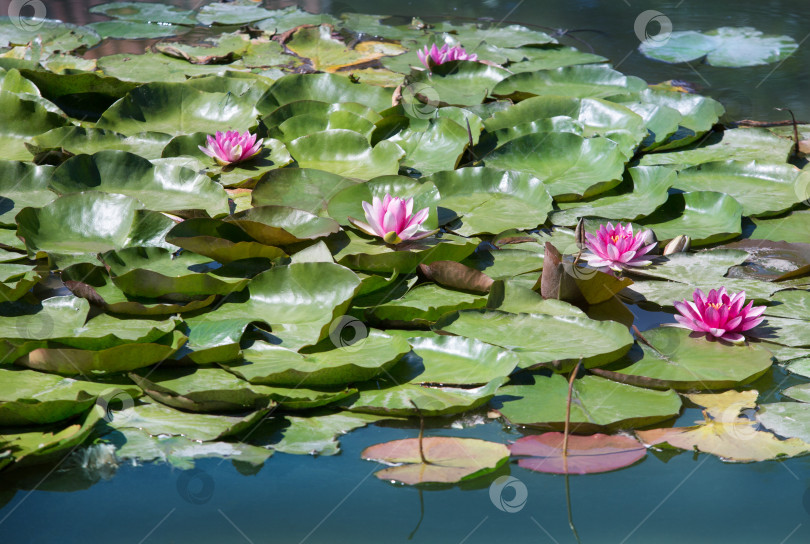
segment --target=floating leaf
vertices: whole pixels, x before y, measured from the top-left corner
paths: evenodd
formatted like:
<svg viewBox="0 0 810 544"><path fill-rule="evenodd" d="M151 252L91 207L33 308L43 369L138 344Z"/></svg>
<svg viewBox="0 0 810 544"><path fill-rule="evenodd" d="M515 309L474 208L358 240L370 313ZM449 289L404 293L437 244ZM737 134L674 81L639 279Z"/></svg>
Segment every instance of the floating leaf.
<svg viewBox="0 0 810 544"><path fill-rule="evenodd" d="M604 431L608 429L625 429L643 427L678 416L681 406L680 397L673 391L656 391L614 382L595 376L587 376L574 380L570 416L571 431L585 433ZM563 430L565 421L568 387L567 379L557 373L549 377L535 376L533 385L511 385L500 388L495 402L501 414L512 423L553 430Z"/></svg>
<svg viewBox="0 0 810 544"><path fill-rule="evenodd" d="M368 380L386 371L411 349L404 339L389 336L373 329L364 337L357 338L356 342L326 351L302 354L275 345L264 343L255 343L249 348L243 350L244 361L230 363L224 366L230 372L251 383L295 387L303 386L307 387L330 386ZM355 335L362 336L362 332L355 331Z"/></svg>
<svg viewBox="0 0 810 544"><path fill-rule="evenodd" d="M671 33L665 43L651 42L642 42L638 50L647 57L671 63L690 62L705 57L709 65L724 67L746 67L773 63L785 59L798 49L798 44L789 36L766 35L752 27L723 27L703 33L695 31L676 31Z"/></svg>
<svg viewBox="0 0 810 544"><path fill-rule="evenodd" d="M388 442L368 447L361 454L361 458L396 465L374 473L380 480L391 480L408 485L415 485L429 483L453 483L469 480L493 471L508 461L509 450L505 445L476 439L449 437L426 437L421 441L417 439L407 439ZM427 463L423 462L420 451Z"/></svg>
<svg viewBox="0 0 810 544"><path fill-rule="evenodd" d="M522 100L533 96L546 95L569 96L583 98L602 98L642 91L646 86L642 79L624 75L605 65L585 65L583 66L571 66L516 74L508 77L496 85L492 90L492 94L500 98L510 98L514 100Z"/></svg>
<svg viewBox="0 0 810 544"><path fill-rule="evenodd" d="M512 456L526 456L518 460L518 465L523 468L537 472L557 474L592 474L617 470L634 464L646 456L646 448L632 437L621 435L607 435L598 433L589 436L569 435L567 443L567 456L563 455L564 433L549 432L539 435L530 435L519 439L509 447Z"/></svg>
<svg viewBox="0 0 810 544"><path fill-rule="evenodd" d="M622 359L607 369L594 369L598 375L628 384L660 389L697 390L724 389L752 382L769 370L772 364L771 353L760 345L730 345L695 335L684 329L663 327L645 331L635 348Z"/></svg>
<svg viewBox="0 0 810 544"><path fill-rule="evenodd" d="M288 144L288 149L301 168L312 168L331 172L342 176L366 180L379 176L396 174L399 168L399 161L406 153L394 142L382 141L372 148L364 136L350 130L334 129L314 133L294 140Z"/></svg>
<svg viewBox="0 0 810 544"><path fill-rule="evenodd" d="M54 168L50 166L40 166L28 163L13 161L0 161L0 214L0 225L14 227L16 226L15 217L20 210L25 207L41 207L53 201L57 195L48 189L48 181Z"/></svg>
<svg viewBox="0 0 810 544"><path fill-rule="evenodd" d="M191 12L177 7L160 3L140 2L112 2L91 7L89 11L93 13L100 13L113 18L131 21L193 25L197 24Z"/></svg>
<svg viewBox="0 0 810 544"><path fill-rule="evenodd" d="M500 311L486 310L461 310L445 316L433 325L434 330L477 339L518 352L521 358L521 367L552 363L560 367L573 366L580 358L587 368L606 364L624 355L633 342L627 328L618 323L609 321L595 321L583 316L569 316L530 314L512 314ZM577 338L576 343L560 343L559 338Z"/></svg>

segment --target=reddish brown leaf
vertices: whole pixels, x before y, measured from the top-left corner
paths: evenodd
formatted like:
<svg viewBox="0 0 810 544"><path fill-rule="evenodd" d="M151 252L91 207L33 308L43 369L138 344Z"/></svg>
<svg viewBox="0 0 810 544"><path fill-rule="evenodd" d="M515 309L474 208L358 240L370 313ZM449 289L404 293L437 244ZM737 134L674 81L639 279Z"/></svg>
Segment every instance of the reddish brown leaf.
<svg viewBox="0 0 810 544"><path fill-rule="evenodd" d="M628 436L616 435L595 434L589 436L569 435L568 442L567 474L588 474L606 472L630 466L646 456L646 449L640 442ZM557 432L551 432L540 435L532 435L521 438L509 447L513 456L530 456L519 460L519 466L531 470L544 473L565 474L565 461L562 455L564 434Z"/></svg>

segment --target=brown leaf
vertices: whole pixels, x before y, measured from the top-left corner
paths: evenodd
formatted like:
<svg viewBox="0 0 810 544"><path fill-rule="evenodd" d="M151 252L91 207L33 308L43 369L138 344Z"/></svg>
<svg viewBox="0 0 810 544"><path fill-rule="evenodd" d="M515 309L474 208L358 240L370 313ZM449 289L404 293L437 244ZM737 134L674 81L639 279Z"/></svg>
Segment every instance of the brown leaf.
<svg viewBox="0 0 810 544"><path fill-rule="evenodd" d="M470 267L454 261L435 261L429 265L419 264L419 271L428 279L440 285L454 289L464 290L476 293L484 294L488 293L494 280L485 274Z"/></svg>

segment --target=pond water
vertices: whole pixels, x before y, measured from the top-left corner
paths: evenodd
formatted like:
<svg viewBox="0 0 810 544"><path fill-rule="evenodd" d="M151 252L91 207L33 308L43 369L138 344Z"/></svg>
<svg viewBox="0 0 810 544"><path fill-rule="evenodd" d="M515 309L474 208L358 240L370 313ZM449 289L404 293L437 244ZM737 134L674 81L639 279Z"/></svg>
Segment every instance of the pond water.
<svg viewBox="0 0 810 544"><path fill-rule="evenodd" d="M418 428L376 424L341 437L340 455L316 457L276 454L256 474L244 474L228 461L200 460L193 471L183 471L166 464L126 465L83 470L41 469L1 477L0 541L19 543L116 541L137 543L204 542L464 542L741 542L810 542L810 457L751 464L726 464L712 455L650 453L642 462L624 470L598 475L564 477L530 472L513 464L466 485L422 490L388 484L373 475L380 465L360 460L360 452L371 444L416 436ZM624 72L653 82L670 79L690 80L703 93L726 103L731 119L777 120L786 118L773 107L791 107L800 120L810 121L806 91L810 77L810 47L804 47L782 64L735 70L699 65L667 65L641 57L633 24L640 11L654 8L669 17L674 29L710 29L722 26L754 26L767 33L790 35L800 43L809 36L810 3L792 0L761 2L698 2L691 0L658 2L577 0L446 2L373 0L348 0L344 2L305 2L301 6L312 11L357 12L445 18L489 18L566 30L575 38L562 41L607 57ZM429 420L425 435L465 436L505 443L523 434L486 419L484 410L451 425L448 421ZM526 505L512 513L499 510L489 493L492 480L508 473L527 491ZM80 24L105 18L85 12L100 1L48 1L48 16ZM800 381L775 368L751 386L760 391L760 402L780 401L779 391ZM632 308L642 331L672 317ZM101 44L102 54L143 49L143 42ZM698 408L687 408L675 424L688 425L703 418ZM290 3L266 1L264 7L279 8ZM171 2L192 9L195 0ZM514 491L504 490L504 500L511 501Z"/></svg>

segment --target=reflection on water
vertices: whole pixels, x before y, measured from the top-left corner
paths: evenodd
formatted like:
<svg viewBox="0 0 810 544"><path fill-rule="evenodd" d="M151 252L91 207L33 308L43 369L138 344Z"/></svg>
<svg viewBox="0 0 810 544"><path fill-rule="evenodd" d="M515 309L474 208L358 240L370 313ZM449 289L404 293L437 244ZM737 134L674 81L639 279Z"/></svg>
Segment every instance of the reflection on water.
<svg viewBox="0 0 810 544"><path fill-rule="evenodd" d="M696 0L648 0L641 4L634 2L598 2L594 0L548 0L528 2L520 0L486 0L478 2L447 0L440 2L425 0L265 0L259 3L270 10L295 5L312 12L344 13L353 12L466 21L488 21L498 24L523 24L543 29L558 36L561 42L605 56L620 70L653 82L676 79L689 81L702 93L718 99L726 105L728 121L744 119L785 120L788 114L773 109L777 107L790 107L800 120L810 122L810 108L804 92L810 83L810 48L804 43L796 53L782 63L741 69L712 67L698 62L670 65L645 58L637 50L639 39L635 26L640 15L647 10L657 10L671 25L673 30L709 30L722 26L752 26L766 33L789 35L802 44L810 35L805 22L810 18L810 2L794 0L772 0L768 2L721 0L709 3ZM107 0L51 0L45 2L48 17L79 24L108 20L102 15L89 13L89 8ZM139 54L159 40L105 40L85 55L92 58L119 53ZM173 0L167 2L185 9L196 9L209 0ZM659 16L648 24L644 32L655 36L661 29ZM184 41L203 38L207 33L201 29L183 37ZM0 0L0 13L6 13L11 0Z"/></svg>

